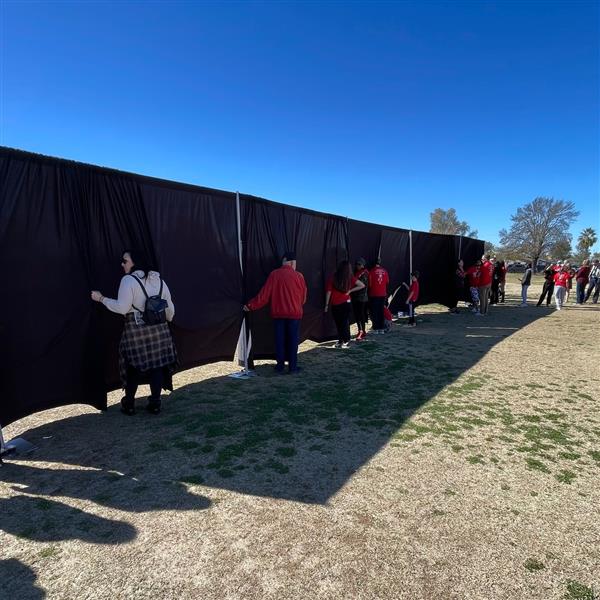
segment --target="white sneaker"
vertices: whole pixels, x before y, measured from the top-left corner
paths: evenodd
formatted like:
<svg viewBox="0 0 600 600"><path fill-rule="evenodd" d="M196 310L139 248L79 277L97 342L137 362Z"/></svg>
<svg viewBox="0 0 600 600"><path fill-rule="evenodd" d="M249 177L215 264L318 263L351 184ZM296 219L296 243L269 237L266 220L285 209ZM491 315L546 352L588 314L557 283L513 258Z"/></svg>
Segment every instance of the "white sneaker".
<svg viewBox="0 0 600 600"><path fill-rule="evenodd" d="M349 347L349 343L347 342L343 343L342 343L340 347L343 349L348 349Z"/></svg>

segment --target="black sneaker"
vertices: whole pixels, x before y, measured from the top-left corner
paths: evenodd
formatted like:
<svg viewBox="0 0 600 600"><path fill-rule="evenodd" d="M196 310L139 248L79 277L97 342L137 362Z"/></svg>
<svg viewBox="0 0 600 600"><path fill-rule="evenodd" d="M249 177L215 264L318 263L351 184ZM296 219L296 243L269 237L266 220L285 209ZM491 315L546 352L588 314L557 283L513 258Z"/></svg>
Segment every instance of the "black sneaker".
<svg viewBox="0 0 600 600"><path fill-rule="evenodd" d="M158 415L161 411L161 403L160 399L157 401L150 398L147 406L145 407L148 413Z"/></svg>

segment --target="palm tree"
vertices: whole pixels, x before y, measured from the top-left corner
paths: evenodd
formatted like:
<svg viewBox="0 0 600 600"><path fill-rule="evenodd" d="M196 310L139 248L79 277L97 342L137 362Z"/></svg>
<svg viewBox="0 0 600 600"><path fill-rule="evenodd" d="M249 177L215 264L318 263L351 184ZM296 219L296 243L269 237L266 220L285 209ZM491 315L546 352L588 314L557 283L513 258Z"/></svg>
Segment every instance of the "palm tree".
<svg viewBox="0 0 600 600"><path fill-rule="evenodd" d="M583 230L579 236L577 245L580 252L585 258L589 257L590 249L598 240L597 234L593 228L589 227Z"/></svg>

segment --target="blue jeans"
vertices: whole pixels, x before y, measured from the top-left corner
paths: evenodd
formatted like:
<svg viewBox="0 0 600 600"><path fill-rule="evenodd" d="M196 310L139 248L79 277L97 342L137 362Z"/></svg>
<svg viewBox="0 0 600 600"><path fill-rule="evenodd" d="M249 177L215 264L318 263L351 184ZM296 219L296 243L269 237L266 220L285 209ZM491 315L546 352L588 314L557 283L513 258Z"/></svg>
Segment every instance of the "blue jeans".
<svg viewBox="0 0 600 600"><path fill-rule="evenodd" d="M585 290L586 284L582 282L577 282L576 287L576 303L580 304L584 303L585 299Z"/></svg>
<svg viewBox="0 0 600 600"><path fill-rule="evenodd" d="M299 331L300 319L291 319L282 318L278 319L273 319L275 330L276 360L277 362L276 369L280 371L284 370L286 361L288 362L290 371L295 371L297 368L297 357L299 338Z"/></svg>

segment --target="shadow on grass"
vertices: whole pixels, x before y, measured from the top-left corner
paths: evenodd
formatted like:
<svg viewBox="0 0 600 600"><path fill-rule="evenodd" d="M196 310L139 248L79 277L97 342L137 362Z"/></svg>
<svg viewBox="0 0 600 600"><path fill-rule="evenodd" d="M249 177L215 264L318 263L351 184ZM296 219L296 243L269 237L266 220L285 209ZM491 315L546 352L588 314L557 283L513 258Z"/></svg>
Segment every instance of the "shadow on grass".
<svg viewBox="0 0 600 600"><path fill-rule="evenodd" d="M10 559L6 560L0 560L0 598L26 600L40 600L46 597L45 592L35 585L36 579L36 574L32 569L15 559Z"/></svg>
<svg viewBox="0 0 600 600"><path fill-rule="evenodd" d="M181 387L165 401L163 413L158 417L140 413L130 419L122 416L115 405L105 414L88 414L42 425L23 434L40 448L30 459L66 463L92 468L97 471L39 469L20 462L2 469L2 479L27 486L27 493L85 498L106 506L132 511L207 508L209 501L193 492L197 486L220 488L261 496L324 504L402 428L413 413L467 371L500 342L551 311L543 307L522 308L511 302L491 309L490 317L478 318L467 312L457 315L424 312L416 329L396 325L389 335L374 337L347 350L333 350L330 344L321 344L299 356L304 370L300 375L275 375L270 364L257 367L258 377L248 380L217 377ZM479 381L461 380L461 388L479 387Z"/></svg>

